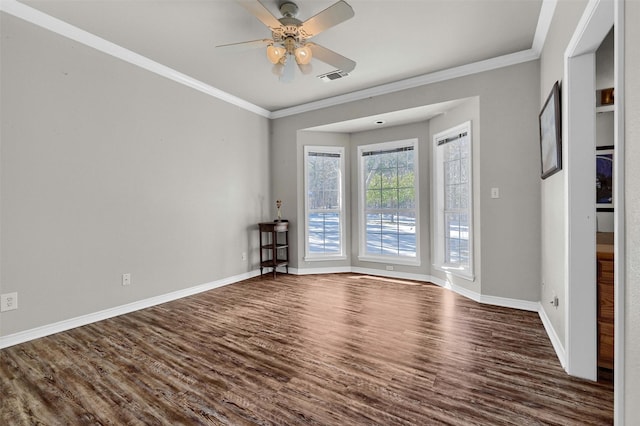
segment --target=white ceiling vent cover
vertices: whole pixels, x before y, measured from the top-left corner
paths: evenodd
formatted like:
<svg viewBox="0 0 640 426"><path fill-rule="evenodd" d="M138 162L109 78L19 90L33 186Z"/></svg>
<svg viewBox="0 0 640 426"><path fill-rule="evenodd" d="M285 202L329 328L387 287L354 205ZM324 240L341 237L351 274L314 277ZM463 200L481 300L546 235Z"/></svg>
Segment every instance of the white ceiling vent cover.
<svg viewBox="0 0 640 426"><path fill-rule="evenodd" d="M328 73L323 74L318 76L318 78L325 82L328 82L343 78L349 76L349 74L348 73L341 70L335 70Z"/></svg>

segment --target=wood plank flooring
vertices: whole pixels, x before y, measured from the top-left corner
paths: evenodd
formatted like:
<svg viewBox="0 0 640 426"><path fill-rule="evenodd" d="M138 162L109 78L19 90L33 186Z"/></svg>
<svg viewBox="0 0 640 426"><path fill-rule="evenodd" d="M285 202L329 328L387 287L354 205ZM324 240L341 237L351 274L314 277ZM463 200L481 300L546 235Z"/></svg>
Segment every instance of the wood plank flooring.
<svg viewBox="0 0 640 426"><path fill-rule="evenodd" d="M0 350L0 425L45 424L192 425L612 425L613 385L593 383L569 377L561 368L537 314L479 304L435 285L353 274L259 277L165 304Z"/></svg>

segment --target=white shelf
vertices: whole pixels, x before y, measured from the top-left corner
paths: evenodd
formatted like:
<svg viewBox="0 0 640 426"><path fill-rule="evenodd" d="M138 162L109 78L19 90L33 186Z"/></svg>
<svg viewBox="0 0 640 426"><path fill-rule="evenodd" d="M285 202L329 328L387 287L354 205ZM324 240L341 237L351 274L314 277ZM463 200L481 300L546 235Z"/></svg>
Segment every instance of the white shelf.
<svg viewBox="0 0 640 426"><path fill-rule="evenodd" d="M613 112L614 112L615 108L615 105L605 105L603 106L598 106L595 108L596 112L596 113Z"/></svg>

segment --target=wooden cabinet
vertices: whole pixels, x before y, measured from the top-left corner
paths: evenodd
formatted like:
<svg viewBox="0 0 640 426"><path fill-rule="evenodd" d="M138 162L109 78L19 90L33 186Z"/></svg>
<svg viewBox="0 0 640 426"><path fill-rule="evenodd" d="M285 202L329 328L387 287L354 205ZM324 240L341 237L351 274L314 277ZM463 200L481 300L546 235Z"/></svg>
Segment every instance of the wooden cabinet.
<svg viewBox="0 0 640 426"><path fill-rule="evenodd" d="M604 244L598 244L597 249L597 294L598 308L597 312L598 334L598 367L613 370L614 364L614 254L612 245Z"/></svg>
<svg viewBox="0 0 640 426"><path fill-rule="evenodd" d="M284 266L286 269L286 273L288 273L289 254L288 231L288 222L284 221L259 223L260 245L260 270L262 275L264 268L272 268L273 277L275 278L276 274L276 268Z"/></svg>

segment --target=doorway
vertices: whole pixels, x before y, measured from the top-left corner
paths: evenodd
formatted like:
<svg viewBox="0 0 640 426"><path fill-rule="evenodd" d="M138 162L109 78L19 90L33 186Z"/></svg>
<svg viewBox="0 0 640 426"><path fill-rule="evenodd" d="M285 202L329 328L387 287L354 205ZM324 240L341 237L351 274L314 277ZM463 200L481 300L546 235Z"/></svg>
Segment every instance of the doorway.
<svg viewBox="0 0 640 426"><path fill-rule="evenodd" d="M565 185L567 192L565 211L567 227L565 236L566 250L566 339L565 346L568 372L573 375L597 381L596 298L596 268L588 268L584 265L593 265L596 257L596 217L594 184L595 180L594 154L596 145L595 138L595 52L610 31L614 26L614 84L617 105L614 111L614 138L616 150L614 161L614 236L615 269L614 290L616 299L615 314L615 351L614 416L618 424L624 412L622 391L624 387L623 340L624 323L623 319L624 293L624 174L623 105L623 72L620 62L623 52L623 2L602 0L589 3L565 52L565 68L563 94L563 111L566 125L563 131L566 164Z"/></svg>

